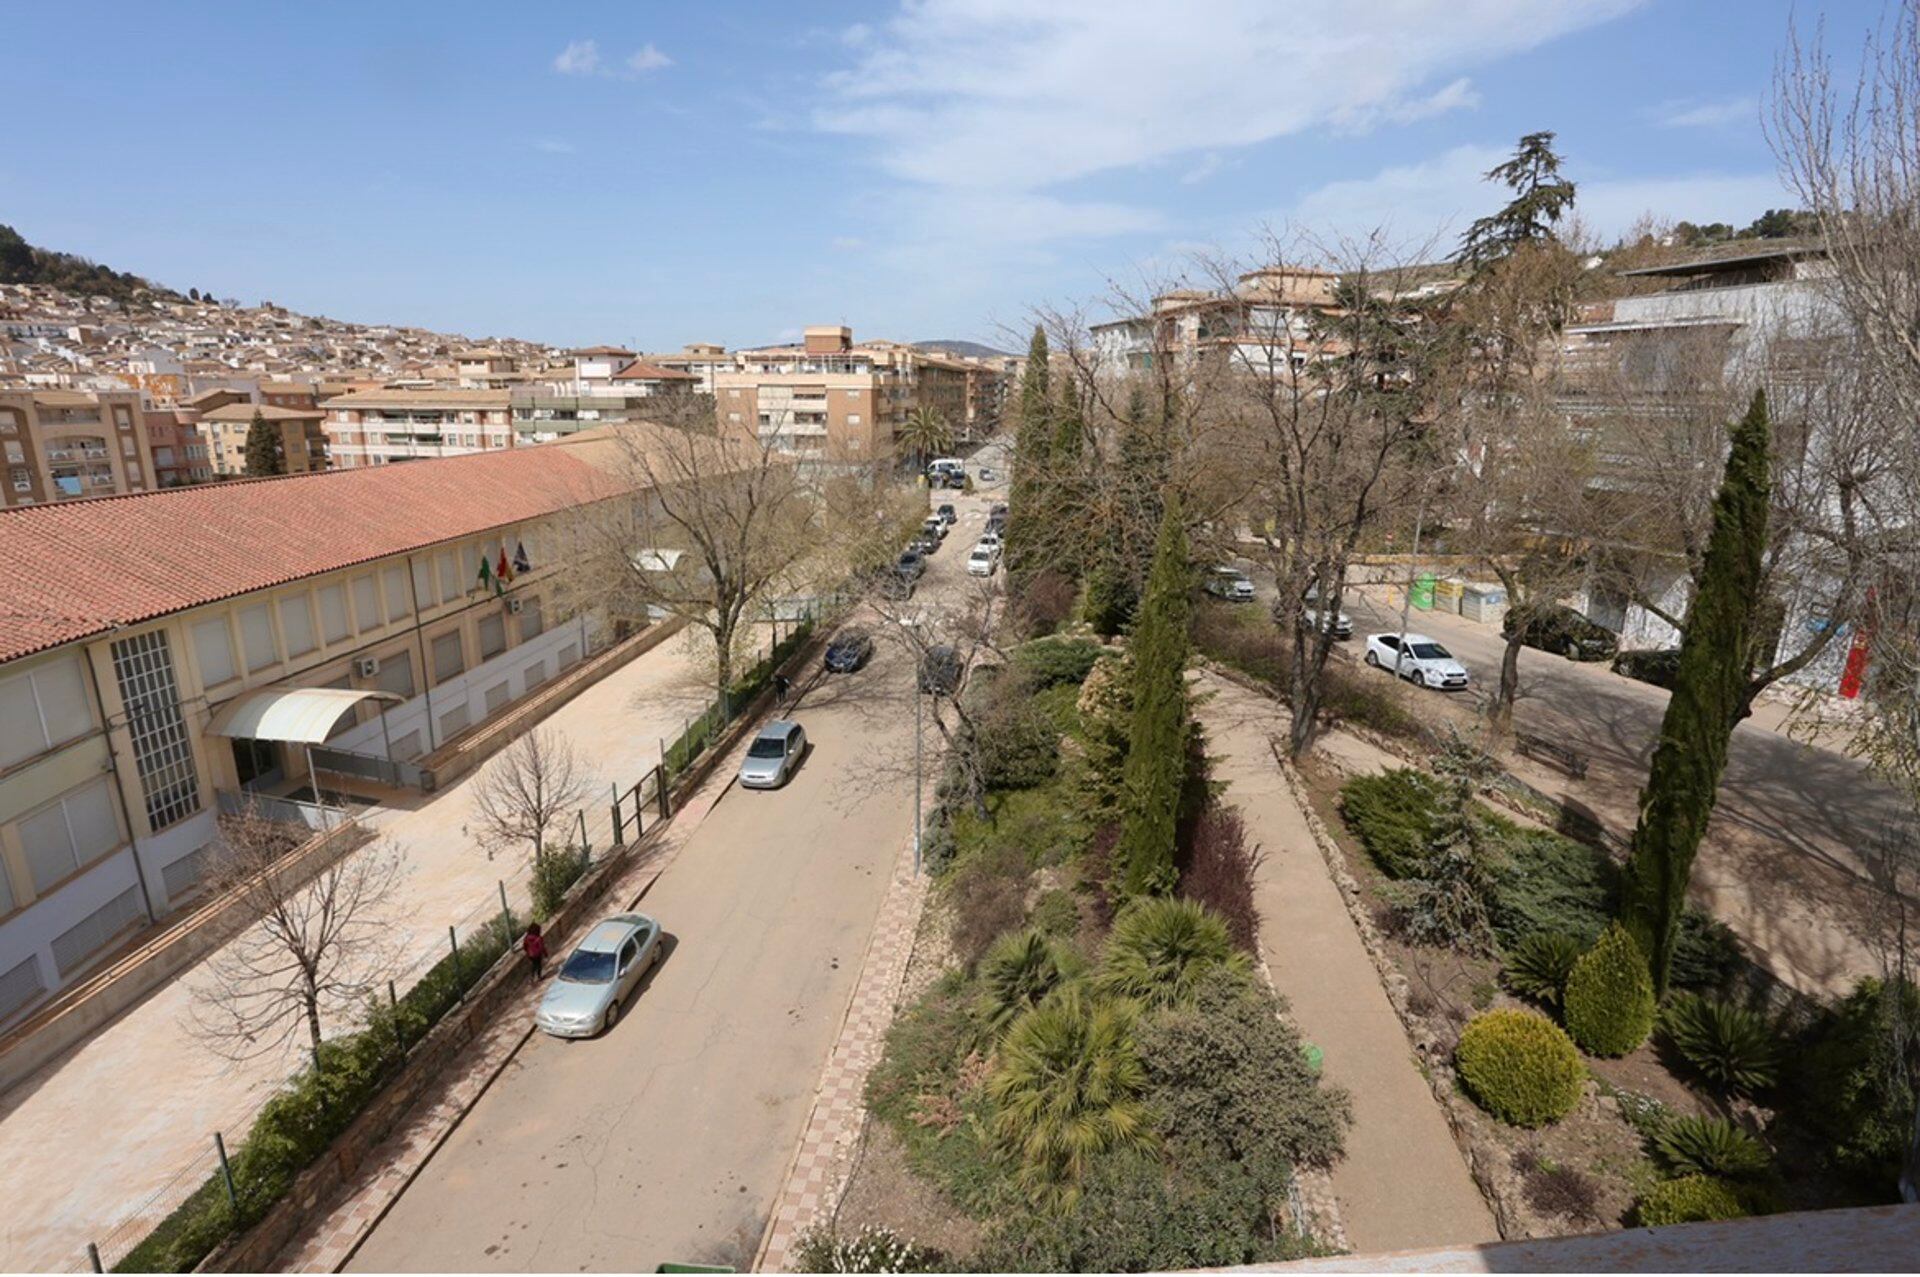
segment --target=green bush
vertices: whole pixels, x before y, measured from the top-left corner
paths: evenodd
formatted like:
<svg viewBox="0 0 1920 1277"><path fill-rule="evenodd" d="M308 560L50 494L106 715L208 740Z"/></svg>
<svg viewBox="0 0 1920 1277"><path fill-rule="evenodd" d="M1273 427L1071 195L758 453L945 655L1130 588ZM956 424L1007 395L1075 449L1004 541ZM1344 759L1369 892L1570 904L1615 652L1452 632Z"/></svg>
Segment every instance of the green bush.
<svg viewBox="0 0 1920 1277"><path fill-rule="evenodd" d="M1585 1051L1602 1056L1621 1056L1637 1048L1651 1032L1656 1008L1648 961L1636 942L1617 923L1609 926L1595 946L1576 962L1568 978L1564 996L1564 1016L1568 1032Z"/></svg>
<svg viewBox="0 0 1920 1277"><path fill-rule="evenodd" d="M982 1023L991 1034L998 1035L1026 1012L1039 1005L1046 996L1076 974L1079 964L1069 949L1036 929L1003 937L987 953L979 964L980 1012Z"/></svg>
<svg viewBox="0 0 1920 1277"><path fill-rule="evenodd" d="M793 1254L793 1271L807 1273L860 1273L891 1274L944 1272L951 1268L940 1251L918 1245L887 1228L867 1224L851 1236L841 1235L830 1225L810 1229L797 1240Z"/></svg>
<svg viewBox="0 0 1920 1277"><path fill-rule="evenodd" d="M1661 1182L1653 1187L1639 1202L1636 1211L1638 1225L1649 1227L1703 1221L1726 1220L1745 1217L1749 1212L1732 1186L1711 1176L1695 1174Z"/></svg>
<svg viewBox="0 0 1920 1277"><path fill-rule="evenodd" d="M1604 857L1590 847L1555 833L1523 827L1499 814L1483 809L1478 816L1491 843L1498 848L1491 919L1499 944L1510 948L1534 933L1547 932L1571 936L1585 948L1597 938L1612 915L1616 894L1616 871Z"/></svg>
<svg viewBox="0 0 1920 1277"><path fill-rule="evenodd" d="M1283 1016L1284 1004L1262 983L1240 981L1217 969L1199 983L1191 1006L1158 1015L1143 1025L1137 1037L1148 1080L1148 1093L1164 1135L1180 1150L1198 1150L1243 1164L1268 1192L1279 1193L1298 1164L1327 1165L1339 1157L1352 1112L1345 1092L1322 1084L1307 1062L1298 1033Z"/></svg>
<svg viewBox="0 0 1920 1277"><path fill-rule="evenodd" d="M1135 1017L1129 1004L1094 1001L1071 985L1016 1021L1002 1043L986 1089L995 1107L993 1135L1015 1164L1015 1179L1024 1190L1054 1207L1071 1203L1090 1172L1108 1159L1150 1148L1155 1139L1148 1108L1140 1097L1147 1080L1134 1039Z"/></svg>
<svg viewBox="0 0 1920 1277"><path fill-rule="evenodd" d="M1012 663L1029 689L1037 692L1062 684L1080 685L1106 650L1102 645L1086 639L1046 638L1023 644L1012 653Z"/></svg>
<svg viewBox="0 0 1920 1277"><path fill-rule="evenodd" d="M1036 930L1049 937L1069 939L1078 932L1080 924L1079 905L1071 892L1056 887L1042 892L1031 910L1030 923Z"/></svg>
<svg viewBox="0 0 1920 1277"><path fill-rule="evenodd" d="M1518 1010L1495 1010L1476 1017L1463 1029L1454 1060L1464 1085L1479 1104L1501 1120L1522 1127L1537 1127L1565 1116L1580 1101L1586 1073L1572 1042L1558 1026L1537 1013Z"/></svg>
<svg viewBox="0 0 1920 1277"><path fill-rule="evenodd" d="M982 783L990 791L1029 789L1043 784L1055 774L1060 760L1060 731L1046 711L1023 693L995 688L989 694L990 703L974 713L974 734L967 747L975 751Z"/></svg>
<svg viewBox="0 0 1920 1277"><path fill-rule="evenodd" d="M1696 909L1688 908L1682 915L1670 966L1670 983L1676 988L1696 990L1723 990L1731 986L1737 977L1749 964L1732 930Z"/></svg>
<svg viewBox="0 0 1920 1277"><path fill-rule="evenodd" d="M1537 932L1525 937L1505 954L1504 977L1509 988L1517 994L1550 1005L1558 1005L1561 1001L1567 980L1583 949L1580 941L1563 933Z"/></svg>
<svg viewBox="0 0 1920 1277"><path fill-rule="evenodd" d="M1350 780L1340 790L1340 808L1346 824L1382 872L1393 879L1418 877L1435 832L1441 798L1440 788L1432 778L1414 769L1402 768Z"/></svg>
<svg viewBox="0 0 1920 1277"><path fill-rule="evenodd" d="M957 958L968 967L979 961L997 939L1025 924L1025 901L1033 870L1023 849L1011 843L992 846L964 859L947 879L947 893L955 912L952 939Z"/></svg>
<svg viewBox="0 0 1920 1277"><path fill-rule="evenodd" d="M1672 1175L1708 1175L1734 1179L1756 1176L1766 1171L1772 1161L1768 1151L1752 1133L1724 1118L1687 1115L1668 1118L1653 1137L1654 1152L1661 1165Z"/></svg>
<svg viewBox="0 0 1920 1277"><path fill-rule="evenodd" d="M1764 1014L1721 1000L1684 992L1673 997L1659 1015L1661 1035L1688 1064L1711 1084L1725 1092L1748 1095L1770 1088L1777 1078L1780 1056L1776 1030Z"/></svg>
<svg viewBox="0 0 1920 1277"><path fill-rule="evenodd" d="M1861 981L1847 997L1823 1011L1802 1037L1792 1058L1788 1115L1822 1151L1825 1163L1875 1194L1891 1201L1912 1130L1916 1101L1915 1082L1898 1044L1912 1041L1913 1026L1920 1023L1920 988L1909 982L1886 982L1870 978Z"/></svg>
<svg viewBox="0 0 1920 1277"><path fill-rule="evenodd" d="M531 885L534 919L544 922L557 911L571 886L584 874L589 865L589 855L585 848L569 846L548 851L535 865Z"/></svg>
<svg viewBox="0 0 1920 1277"><path fill-rule="evenodd" d="M1236 948L1225 921L1192 901L1150 896L1129 904L1116 919L1095 983L1102 992L1156 1008L1189 1004L1202 979L1217 969L1244 982L1252 971L1248 955Z"/></svg>

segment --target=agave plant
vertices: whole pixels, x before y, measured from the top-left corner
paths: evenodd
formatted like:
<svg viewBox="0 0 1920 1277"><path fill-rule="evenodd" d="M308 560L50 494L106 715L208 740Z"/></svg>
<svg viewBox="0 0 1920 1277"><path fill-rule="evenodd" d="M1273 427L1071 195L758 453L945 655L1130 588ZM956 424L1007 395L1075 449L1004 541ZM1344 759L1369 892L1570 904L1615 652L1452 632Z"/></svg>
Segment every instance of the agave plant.
<svg viewBox="0 0 1920 1277"><path fill-rule="evenodd" d="M1536 932L1526 936L1506 954L1505 977L1507 984L1515 993L1549 1005L1559 1005L1566 981L1583 950L1580 940L1561 932Z"/></svg>
<svg viewBox="0 0 1920 1277"><path fill-rule="evenodd" d="M1671 1000L1661 1014L1660 1025L1663 1035L1677 1053L1708 1082L1729 1092L1748 1095L1771 1087L1779 1070L1779 1044L1774 1028L1764 1014L1722 1000L1682 993Z"/></svg>
<svg viewBox="0 0 1920 1277"><path fill-rule="evenodd" d="M1732 1178L1750 1177L1765 1171L1770 1163L1770 1153L1752 1133L1724 1118L1687 1115L1670 1118L1653 1137L1654 1152L1661 1163L1672 1175L1704 1174Z"/></svg>
<svg viewBox="0 0 1920 1277"><path fill-rule="evenodd" d="M986 1087L996 1110L992 1133L1016 1161L1018 1182L1029 1192L1055 1205L1071 1204L1088 1172L1112 1153L1149 1146L1154 1139L1148 1110L1141 1097L1147 1077L1133 1040L1134 1010L1128 1003L1092 1000L1077 986L1067 986L1016 1021L1000 1047L997 1066Z"/></svg>
<svg viewBox="0 0 1920 1277"><path fill-rule="evenodd" d="M998 1037L1022 1015L1040 1004L1044 998L1075 974L1078 965L1072 952L1036 929L1002 937L980 962L979 973L982 990L979 1001L981 1021L989 1033Z"/></svg>
<svg viewBox="0 0 1920 1277"><path fill-rule="evenodd" d="M1248 957L1235 947L1225 921L1196 903L1177 899L1148 897L1129 905L1116 920L1097 981L1100 991L1136 1001L1151 1009L1190 1003L1203 976L1217 967L1243 977L1252 971Z"/></svg>

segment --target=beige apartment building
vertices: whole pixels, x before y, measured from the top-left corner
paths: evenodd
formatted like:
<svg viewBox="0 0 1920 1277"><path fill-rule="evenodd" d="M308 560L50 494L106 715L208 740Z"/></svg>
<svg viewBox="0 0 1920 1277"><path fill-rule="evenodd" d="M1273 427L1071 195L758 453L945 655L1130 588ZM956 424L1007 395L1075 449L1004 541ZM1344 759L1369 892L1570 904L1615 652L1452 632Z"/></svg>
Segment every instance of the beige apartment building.
<svg viewBox="0 0 1920 1277"><path fill-rule="evenodd" d="M748 436L787 452L827 461L854 463L895 455L895 437L913 410L924 407L940 413L956 433L963 429L967 417L969 368L964 362L884 340L856 346L846 326L808 326L802 344L733 352L731 370L712 372L715 408L722 432Z"/></svg>
<svg viewBox="0 0 1920 1277"><path fill-rule="evenodd" d="M198 425L207 442L209 462L214 473L222 479L246 475L246 445L256 415L279 434L287 474L301 473L328 468L328 440L324 425L325 414L319 409L281 407L264 403L233 402L200 414Z"/></svg>
<svg viewBox="0 0 1920 1277"><path fill-rule="evenodd" d="M6 479L0 487L0 509L150 490L157 486L152 453L146 429L142 396L139 391L0 390L0 460Z"/></svg>
<svg viewBox="0 0 1920 1277"><path fill-rule="evenodd" d="M451 457L508 448L515 443L511 390L411 388L359 390L325 400L321 405L329 455L336 468L351 469L429 458Z"/></svg>

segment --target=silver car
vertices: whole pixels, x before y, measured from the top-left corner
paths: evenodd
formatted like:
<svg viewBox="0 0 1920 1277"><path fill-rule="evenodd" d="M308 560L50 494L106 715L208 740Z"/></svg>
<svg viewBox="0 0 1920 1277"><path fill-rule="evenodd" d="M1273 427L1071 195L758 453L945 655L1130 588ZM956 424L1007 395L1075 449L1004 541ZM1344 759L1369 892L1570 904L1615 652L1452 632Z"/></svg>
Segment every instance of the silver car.
<svg viewBox="0 0 1920 1277"><path fill-rule="evenodd" d="M742 787L770 789L784 786L798 766L807 744L804 730L797 722L777 720L762 728L751 744L738 774L738 781Z"/></svg>
<svg viewBox="0 0 1920 1277"><path fill-rule="evenodd" d="M643 914L619 914L598 923L562 963L535 1012L535 1026L551 1035L570 1038L589 1037L613 1027L644 975L658 962L661 952L659 923Z"/></svg>

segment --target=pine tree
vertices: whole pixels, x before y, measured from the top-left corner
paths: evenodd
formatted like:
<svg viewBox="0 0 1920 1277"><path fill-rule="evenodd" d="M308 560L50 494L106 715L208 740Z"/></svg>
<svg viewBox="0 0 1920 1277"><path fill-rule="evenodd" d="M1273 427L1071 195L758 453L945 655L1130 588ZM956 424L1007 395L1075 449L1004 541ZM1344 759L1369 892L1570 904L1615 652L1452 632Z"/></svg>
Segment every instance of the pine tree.
<svg viewBox="0 0 1920 1277"><path fill-rule="evenodd" d="M256 408L251 419L245 445L244 458L246 475L253 477L285 474L287 470L279 427L265 421L260 410Z"/></svg>
<svg viewBox="0 0 1920 1277"><path fill-rule="evenodd" d="M1640 813L1623 879L1622 922L1650 959L1655 990L1664 994L1695 855L1707 828L1727 760L1730 738L1747 702L1769 511L1769 421L1764 392L1756 392L1745 418L1735 427L1694 599L1681 640L1678 669L1640 805Z"/></svg>
<svg viewBox="0 0 1920 1277"><path fill-rule="evenodd" d="M1185 674L1189 652L1190 574L1187 539L1178 500L1167 501L1130 648L1133 671L1133 706L1127 756L1122 772L1122 824L1114 855L1123 891L1129 897L1170 892L1175 884L1175 831L1187 772L1188 710Z"/></svg>
<svg viewBox="0 0 1920 1277"><path fill-rule="evenodd" d="M1523 244L1552 239L1553 227L1574 203L1576 184L1559 175L1562 161L1553 148L1554 132L1544 131L1522 136L1512 157L1484 174L1485 180L1502 182L1514 192L1514 198L1498 212L1476 220L1465 233L1455 260L1476 270L1505 257Z"/></svg>
<svg viewBox="0 0 1920 1277"><path fill-rule="evenodd" d="M1044 330L1036 324L1020 388L1019 413L1005 543L1005 555L1009 574L1023 576L1038 567L1043 547L1039 543L1043 535L1046 476L1049 468L1052 434L1048 344Z"/></svg>

